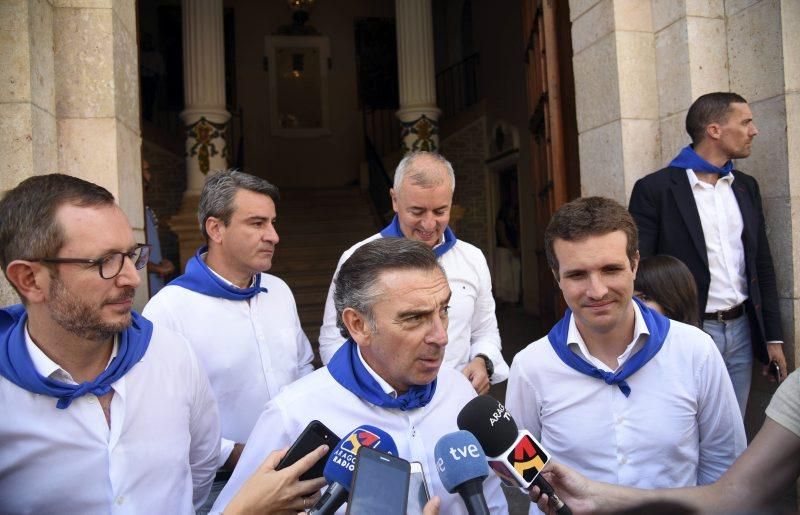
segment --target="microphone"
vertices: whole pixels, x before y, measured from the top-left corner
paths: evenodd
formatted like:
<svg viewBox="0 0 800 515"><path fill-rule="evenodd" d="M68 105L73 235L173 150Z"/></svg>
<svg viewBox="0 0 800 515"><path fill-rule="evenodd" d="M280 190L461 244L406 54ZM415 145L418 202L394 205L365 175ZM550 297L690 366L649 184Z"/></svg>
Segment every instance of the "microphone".
<svg viewBox="0 0 800 515"><path fill-rule="evenodd" d="M571 515L571 510L557 495L551 486L539 473L549 459L549 455L528 430L519 430L512 416L498 400L486 395L481 395L473 399L463 407L457 418L458 428L472 432L488 457L489 465L506 484L528 489L534 484L550 498L550 503L560 515Z"/></svg>
<svg viewBox="0 0 800 515"><path fill-rule="evenodd" d="M396 445L390 435L377 427L367 425L363 425L358 427L341 440L330 454L324 468L323 474L329 485L318 501L308 512L309 514L330 515L335 512L347 501L358 451L363 446L370 447L396 456L398 452Z"/></svg>
<svg viewBox="0 0 800 515"><path fill-rule="evenodd" d="M475 437L467 431L462 430L442 436L436 444L434 452L436 465L442 484L449 493L458 492L463 500L470 515L486 515L490 514L483 492L483 482L489 473L484 452Z"/></svg>

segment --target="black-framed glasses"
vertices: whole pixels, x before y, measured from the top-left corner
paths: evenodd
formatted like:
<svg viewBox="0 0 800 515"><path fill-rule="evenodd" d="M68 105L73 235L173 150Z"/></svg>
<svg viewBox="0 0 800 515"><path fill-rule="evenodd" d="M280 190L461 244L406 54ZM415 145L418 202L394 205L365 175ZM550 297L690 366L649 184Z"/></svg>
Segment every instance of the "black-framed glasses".
<svg viewBox="0 0 800 515"><path fill-rule="evenodd" d="M101 278L106 279L112 279L121 273L124 263L125 257L129 257L138 271L145 267L148 261L150 253L151 245L145 244L137 244L132 250L125 252L112 252L98 259L80 258L49 258L33 259L28 261L34 261L59 264L88 264L98 267Z"/></svg>

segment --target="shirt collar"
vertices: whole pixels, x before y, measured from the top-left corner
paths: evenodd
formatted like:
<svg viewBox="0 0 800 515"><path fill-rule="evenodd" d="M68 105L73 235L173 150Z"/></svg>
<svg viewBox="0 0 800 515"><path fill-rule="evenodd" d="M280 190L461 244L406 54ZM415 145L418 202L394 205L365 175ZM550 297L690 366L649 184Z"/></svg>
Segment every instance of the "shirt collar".
<svg viewBox="0 0 800 515"><path fill-rule="evenodd" d="M643 346L646 339L650 334L639 308L636 303L631 300L631 304L634 310L635 320L633 339L626 347L625 351L617 358L618 362L618 367L621 367L630 356L637 350ZM607 366L593 356L591 354L575 323L575 315L570 317L569 328L567 338L567 343L571 350L596 366L608 370Z"/></svg>
<svg viewBox="0 0 800 515"><path fill-rule="evenodd" d="M201 253L201 257L210 271L218 278L229 286L236 288L243 289L229 281L224 277L216 272L213 268L208 265L206 261L207 252L202 254ZM248 287L254 286L255 280L255 274L251 279L251 281Z"/></svg>
<svg viewBox="0 0 800 515"><path fill-rule="evenodd" d="M373 377L384 392L389 395L393 398L397 398L398 394L396 390L387 382L372 369L369 365L364 359L360 350L360 348L356 343L357 349L357 354L362 363L369 374Z"/></svg>
<svg viewBox="0 0 800 515"><path fill-rule="evenodd" d="M30 335L26 323L25 330L25 339L27 350L30 356L35 369L38 373L44 377L51 377L55 375L61 376L74 383L75 382L71 375L59 365L52 360L35 344ZM118 355L118 335L115 335L114 337L111 355L108 363Z"/></svg>
<svg viewBox="0 0 800 515"><path fill-rule="evenodd" d="M707 183L699 180L695 172L691 169L686 169L687 175L691 188L694 189L698 184L702 187L706 187ZM733 173L729 173L719 178L718 181L729 182L727 183L732 184L734 177Z"/></svg>

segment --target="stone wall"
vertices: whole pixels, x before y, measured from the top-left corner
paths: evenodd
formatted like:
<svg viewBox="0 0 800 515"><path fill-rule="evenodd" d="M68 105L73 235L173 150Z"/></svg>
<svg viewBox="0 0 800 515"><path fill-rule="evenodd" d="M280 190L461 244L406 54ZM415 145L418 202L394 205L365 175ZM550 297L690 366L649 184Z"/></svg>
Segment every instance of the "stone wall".
<svg viewBox="0 0 800 515"><path fill-rule="evenodd" d="M456 177L456 186L453 203L464 208L463 216L457 223L457 237L480 248L488 259L491 245L489 221L487 217L489 196L488 172L484 163L486 158L486 119L482 116L441 141L441 153L450 160L454 168Z"/></svg>
<svg viewBox="0 0 800 515"><path fill-rule="evenodd" d="M0 191L10 189L26 177L58 171L98 183L112 192L131 221L137 239L144 240L141 185L138 68L136 41L135 3L110 0L13 0L0 3L0 153ZM136 300L137 308L144 304L146 288L141 288ZM11 298L0 289L0 305L17 301Z"/></svg>

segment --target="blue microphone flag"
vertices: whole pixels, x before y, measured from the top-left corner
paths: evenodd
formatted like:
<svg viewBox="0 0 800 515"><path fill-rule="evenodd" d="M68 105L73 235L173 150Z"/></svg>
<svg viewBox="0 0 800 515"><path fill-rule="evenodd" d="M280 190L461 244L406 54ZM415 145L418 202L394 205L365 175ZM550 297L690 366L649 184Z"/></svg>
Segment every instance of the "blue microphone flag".
<svg viewBox="0 0 800 515"><path fill-rule="evenodd" d="M441 482L449 493L454 493L457 487L468 481L478 478L485 479L489 473L486 456L474 435L467 431L462 430L441 436L434 449L437 468Z"/></svg>
<svg viewBox="0 0 800 515"><path fill-rule="evenodd" d="M389 434L379 428L368 425L361 425L341 440L329 456L323 472L325 479L330 483L338 483L343 486L349 491L355 467L356 457L359 449L364 446L397 456L398 452L395 442Z"/></svg>

